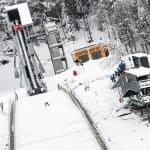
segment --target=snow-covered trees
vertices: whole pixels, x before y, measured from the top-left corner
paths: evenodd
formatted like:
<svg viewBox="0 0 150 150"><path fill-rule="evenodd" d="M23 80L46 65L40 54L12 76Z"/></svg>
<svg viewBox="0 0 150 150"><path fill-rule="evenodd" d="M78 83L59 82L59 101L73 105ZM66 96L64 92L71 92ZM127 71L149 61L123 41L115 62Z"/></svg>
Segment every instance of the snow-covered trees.
<svg viewBox="0 0 150 150"><path fill-rule="evenodd" d="M70 20L74 25L77 30L79 30L80 27L79 26L78 19L80 15L78 9L78 4L77 0L67 0L63 1L65 2L65 7L67 15L70 17Z"/></svg>
<svg viewBox="0 0 150 150"><path fill-rule="evenodd" d="M98 3L97 11L99 22L99 29L103 30L103 24L106 24L111 27L111 30L113 36L114 34L114 39L119 38L122 44L123 43L124 44L128 53L133 53L137 51L137 43L141 43L142 47L141 49L146 52L148 53L149 52L150 30L150 4L150 0L142 0L144 1L138 0L99 0Z"/></svg>
<svg viewBox="0 0 150 150"><path fill-rule="evenodd" d="M80 19L85 17L86 16L84 15L89 13L89 10L90 4L88 0L64 0L65 4L65 8L66 12L70 19L70 20L74 25L77 30L79 30L80 29L79 20Z"/></svg>
<svg viewBox="0 0 150 150"><path fill-rule="evenodd" d="M66 31L67 32L72 32L73 29L78 30L81 28L85 29L88 33L89 37L89 41L92 41L91 33L89 24L88 24L90 16L94 15L97 16L98 21L98 29L102 31L106 30L110 38L114 40L120 40L122 44L124 44L128 53L133 53L137 51L137 47L141 46L143 51L148 53L150 44L150 0L93 0L38 0L29 0L28 2L30 6L33 15L33 19L36 24L40 24L43 19L48 18L52 18L60 23L64 30L64 35Z"/></svg>

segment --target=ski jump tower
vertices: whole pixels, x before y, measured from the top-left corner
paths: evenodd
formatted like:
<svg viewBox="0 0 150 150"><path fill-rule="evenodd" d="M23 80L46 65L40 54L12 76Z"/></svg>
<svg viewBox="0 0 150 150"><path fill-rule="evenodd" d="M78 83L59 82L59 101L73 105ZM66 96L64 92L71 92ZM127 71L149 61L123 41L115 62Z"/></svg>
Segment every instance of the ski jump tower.
<svg viewBox="0 0 150 150"><path fill-rule="evenodd" d="M31 34L33 34L32 29L33 22L32 21L29 9L27 3L21 3L23 4L18 4L6 7L7 15L8 15L8 19L11 29L13 33L13 38L15 45L17 49L17 53L19 57L20 66L21 72L23 72L24 77L27 89L29 95L33 95L45 92L47 91L47 87L46 86L42 79L43 78L42 73L42 72L39 66L41 65L37 56L33 48L33 46L30 40L28 40Z"/></svg>
<svg viewBox="0 0 150 150"><path fill-rule="evenodd" d="M53 65L54 72L55 74L59 74L59 73L63 72L68 69L68 65L64 50L63 45L63 43L61 41L60 34L55 24L56 23L47 23L46 25L45 23L46 36L47 42L49 49L50 54L52 63Z"/></svg>

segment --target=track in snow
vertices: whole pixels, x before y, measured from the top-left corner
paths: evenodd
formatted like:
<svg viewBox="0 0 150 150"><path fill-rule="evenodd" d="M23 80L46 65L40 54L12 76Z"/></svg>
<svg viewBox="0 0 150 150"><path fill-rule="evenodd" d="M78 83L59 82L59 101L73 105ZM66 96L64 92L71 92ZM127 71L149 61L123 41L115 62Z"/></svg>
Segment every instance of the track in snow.
<svg viewBox="0 0 150 150"><path fill-rule="evenodd" d="M23 100L19 100L16 105L16 126L15 124L16 132L16 150L45 150L53 149L54 150L82 150L101 150L95 138L87 124L82 116L82 115L78 109L66 94L57 91L55 92L42 94L30 97ZM45 107L45 102L47 102L51 105Z"/></svg>

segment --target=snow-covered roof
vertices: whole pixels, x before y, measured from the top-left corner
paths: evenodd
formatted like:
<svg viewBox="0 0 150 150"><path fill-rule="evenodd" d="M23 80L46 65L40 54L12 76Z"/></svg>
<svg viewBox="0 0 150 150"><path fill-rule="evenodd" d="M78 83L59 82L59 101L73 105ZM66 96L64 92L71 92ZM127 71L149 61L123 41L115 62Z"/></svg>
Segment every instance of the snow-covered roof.
<svg viewBox="0 0 150 150"><path fill-rule="evenodd" d="M81 50L85 51L83 50L88 50L88 48L94 46L95 47L99 46L103 46L108 45L109 47L109 43L103 43L99 41L97 42L93 42L85 45L81 47L80 45L80 47L76 47L75 51L74 49L72 53L72 54L78 51L83 51Z"/></svg>
<svg viewBox="0 0 150 150"><path fill-rule="evenodd" d="M21 23L23 26L31 24L33 24L33 23L29 9L27 3L21 3L23 4L18 4L10 6L7 6L6 9L7 12L13 10L18 9L19 15L20 15Z"/></svg>
<svg viewBox="0 0 150 150"><path fill-rule="evenodd" d="M137 54L132 54L128 55L128 57L131 56L139 57L148 56L147 54L143 53L135 53Z"/></svg>
<svg viewBox="0 0 150 150"><path fill-rule="evenodd" d="M150 68L140 67L141 68L136 68L130 69L124 72L135 75L138 77L144 76L150 74Z"/></svg>
<svg viewBox="0 0 150 150"><path fill-rule="evenodd" d="M125 60L129 58L130 57L134 56L139 58L142 57L147 56L148 58L148 54L142 53L137 53L133 54L130 54L122 57L122 60Z"/></svg>
<svg viewBox="0 0 150 150"><path fill-rule="evenodd" d="M132 54L121 57L121 60L125 62L128 67L127 68L129 69L135 67L134 62L132 56L139 58L143 57L147 57L149 62L150 58L150 56L148 54L142 53L135 53L137 54Z"/></svg>
<svg viewBox="0 0 150 150"><path fill-rule="evenodd" d="M58 29L57 28L55 22L49 22L45 24L46 29L50 32L50 31L54 31Z"/></svg>
<svg viewBox="0 0 150 150"><path fill-rule="evenodd" d="M6 4L8 3L4 0L1 0L0 2L1 6L2 4Z"/></svg>

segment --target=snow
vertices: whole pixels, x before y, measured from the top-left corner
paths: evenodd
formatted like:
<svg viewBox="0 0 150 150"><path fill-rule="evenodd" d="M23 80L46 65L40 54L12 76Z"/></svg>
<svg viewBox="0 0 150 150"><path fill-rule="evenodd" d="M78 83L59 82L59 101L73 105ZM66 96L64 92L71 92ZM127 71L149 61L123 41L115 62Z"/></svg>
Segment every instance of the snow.
<svg viewBox="0 0 150 150"><path fill-rule="evenodd" d="M0 84L1 82L0 91L3 92L8 91L12 91L12 90L20 88L19 83L20 79L14 79L14 69L13 62L13 58L2 56L0 56L0 60L7 59L5 60L9 60L9 63L5 65L0 65Z"/></svg>
<svg viewBox="0 0 150 150"><path fill-rule="evenodd" d="M6 126L8 123L8 116L0 113L0 120L1 124L0 127L1 125L0 132L0 148L2 149L3 147L3 150L5 146L6 148L6 143L8 143L8 126Z"/></svg>
<svg viewBox="0 0 150 150"><path fill-rule="evenodd" d="M57 28L55 22L50 22L46 24L45 25L45 26L48 32L54 31L58 29Z"/></svg>
<svg viewBox="0 0 150 150"><path fill-rule="evenodd" d="M62 92L57 91L55 92L51 92L27 98L24 100L20 100L17 102L16 115L17 120L16 121L16 149L19 150L27 150L25 149L31 150L36 149L41 150L45 149L46 150L53 149L57 150L61 149L68 150L73 149L73 150L77 149L98 150L99 147L96 141L84 119L79 111L67 95ZM49 102L50 106L45 107L45 102Z"/></svg>
<svg viewBox="0 0 150 150"><path fill-rule="evenodd" d="M3 104L3 111L1 107L0 108L0 149L8 149L8 141L9 131L8 133L9 129L9 119L10 121L9 115L10 109L10 105L11 99L12 101L14 97L14 93L10 92L6 92L8 93L3 94L5 93L2 94L1 92L0 104Z"/></svg>
<svg viewBox="0 0 150 150"><path fill-rule="evenodd" d="M1 109L0 107L0 124L1 122L0 127L0 149L4 148L5 146L6 148L6 143L8 143L8 116L7 112L4 111L3 114ZM5 107L8 107L8 104L7 106L8 102L5 102L4 105L5 109L4 107L4 110L8 109ZM1 99L0 104L2 101Z"/></svg>
<svg viewBox="0 0 150 150"><path fill-rule="evenodd" d="M82 66L75 66L70 54L76 47L80 47L86 43L84 36L87 38L86 33L81 30L80 32L76 33L77 41L73 42L66 41L64 46L66 55L69 63L69 70L56 76L51 76L53 73L50 62L50 56L46 44L42 43L39 47L34 46L47 72L43 75L48 78L44 78L48 88L48 93L46 93L30 97L26 94L26 90L22 89L16 90L19 99L16 103L16 126L15 124L16 144L17 150L37 150L54 149L71 150L69 149L95 150L99 149L98 145L94 137L81 114L68 96L61 91L58 91L57 84L61 85L69 91L73 91L76 96L87 111L105 142L109 150L150 150L150 145L149 141L150 135L150 126L148 121L143 121L138 112L134 113L130 112L129 109L125 109L126 99L121 103L119 101L120 96L118 90L110 88L111 84L109 77L118 62L118 56L110 55L109 57L98 60L92 60L86 63ZM5 102L4 113L0 113L0 149L4 149L6 144L8 141L8 108L10 99L13 99L14 95L14 91L12 89L18 87L14 84L10 89L12 91L0 93L2 102ZM13 81L12 76L12 65L9 64L5 66L0 66L0 82L4 80L4 85L0 86L2 90L9 86L10 81ZM104 42L107 36L107 35L95 30L95 24L92 24L92 34L95 41L99 41L99 36L103 36L102 42ZM146 71L143 67L140 71L137 70L138 74L142 74ZM77 76L73 76L73 70L77 70ZM50 106L45 107L45 102L49 102Z"/></svg>
<svg viewBox="0 0 150 150"><path fill-rule="evenodd" d="M124 72L135 75L138 77L145 76L145 75L149 75L150 73L150 68L141 67L139 68L130 69Z"/></svg>
<svg viewBox="0 0 150 150"><path fill-rule="evenodd" d="M48 45L44 43L41 43L40 46L36 46L35 44L34 48L36 52L39 57L40 60L44 67L46 71L44 74L45 77L48 77L54 75L54 71L52 65L51 58L50 57L50 53L48 47Z"/></svg>
<svg viewBox="0 0 150 150"><path fill-rule="evenodd" d="M133 56L140 57L147 56L147 54L141 53L134 53L136 54L131 54L128 56Z"/></svg>
<svg viewBox="0 0 150 150"><path fill-rule="evenodd" d="M109 149L114 150L132 150L134 149L139 150L143 149L144 150L148 150L150 147L149 140L149 136L150 130L149 125L147 121L143 122L138 115L138 114L131 113L128 109L124 109L123 107L125 103L126 102L120 103L119 102L119 94L117 90L117 89L112 90L111 88L110 90L110 82L107 73L106 69L102 70L101 65L99 65L99 72L97 66L98 65L93 66L93 71L85 74L83 73L79 75L75 78L68 78L67 81L62 82L61 86L62 85L69 90L71 89L75 94L78 98L93 120L99 131L102 135ZM120 115L125 114L125 113L129 113L128 115L125 115L121 117ZM104 63L106 59L103 59ZM89 64L85 67L85 68L89 66ZM86 72L87 70L88 69L83 70ZM91 64L90 67L91 69ZM95 67L95 72L94 70ZM101 62L102 63L102 59Z"/></svg>
<svg viewBox="0 0 150 150"><path fill-rule="evenodd" d="M95 47L99 45L108 44L108 43L104 42L106 43L100 43L103 41L96 41L98 42L94 42L83 45L85 46L81 45L83 46L79 45L79 47L75 47L75 49L73 51L75 52L81 49L84 49L84 51L86 47L88 51L88 47L92 46L96 46ZM109 43L109 44L110 44L111 43Z"/></svg>

